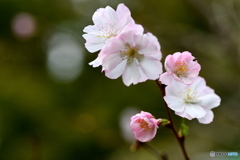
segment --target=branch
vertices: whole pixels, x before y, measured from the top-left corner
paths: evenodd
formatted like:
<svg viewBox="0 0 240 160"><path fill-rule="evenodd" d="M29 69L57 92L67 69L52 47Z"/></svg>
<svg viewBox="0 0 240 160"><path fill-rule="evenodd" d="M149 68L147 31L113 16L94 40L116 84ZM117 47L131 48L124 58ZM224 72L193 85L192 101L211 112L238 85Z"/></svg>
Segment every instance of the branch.
<svg viewBox="0 0 240 160"><path fill-rule="evenodd" d="M175 128L173 120L171 115L170 110L166 102L164 100L164 105L166 109L167 113L170 123L168 126L168 128L169 128L173 131L174 135L177 139L181 149L185 158L185 160L189 160L189 158L186 151L184 144L184 137L179 137ZM159 88L161 92L163 97L165 96L165 87L167 87L163 84L162 84L157 80L154 81L157 83L158 87Z"/></svg>

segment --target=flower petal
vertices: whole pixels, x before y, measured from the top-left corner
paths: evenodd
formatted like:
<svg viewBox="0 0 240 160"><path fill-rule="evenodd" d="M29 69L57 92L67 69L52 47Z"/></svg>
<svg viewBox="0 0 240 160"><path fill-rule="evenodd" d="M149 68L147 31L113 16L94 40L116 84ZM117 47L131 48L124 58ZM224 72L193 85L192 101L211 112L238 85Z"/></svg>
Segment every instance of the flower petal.
<svg viewBox="0 0 240 160"><path fill-rule="evenodd" d="M141 129L140 123L139 123L135 121L131 121L130 126L130 127L133 132L137 132L141 131L142 127Z"/></svg>
<svg viewBox="0 0 240 160"><path fill-rule="evenodd" d="M214 115L212 111L210 110L205 111L207 112L205 116L201 118L198 118L198 120L200 123L207 124L211 123L213 121Z"/></svg>
<svg viewBox="0 0 240 160"><path fill-rule="evenodd" d="M146 57L143 57L140 61L140 67L143 71L144 73L148 78L149 79L154 80L158 79L160 75L162 72L162 65L160 61Z"/></svg>
<svg viewBox="0 0 240 160"><path fill-rule="evenodd" d="M212 94L207 94L203 96L199 97L200 103L203 107L207 109L211 109L216 107L220 105L221 99L219 96L214 93L210 93Z"/></svg>
<svg viewBox="0 0 240 160"><path fill-rule="evenodd" d="M175 66L174 68L175 60L173 56L174 55L168 55L165 60L164 67L165 65L165 70L168 72L174 72L175 68Z"/></svg>
<svg viewBox="0 0 240 160"><path fill-rule="evenodd" d="M199 76L194 79L194 83L191 84L191 88L194 90L198 91L198 93L202 92L202 90L206 89L206 83L205 79Z"/></svg>
<svg viewBox="0 0 240 160"><path fill-rule="evenodd" d="M181 112L183 111L185 107L184 107L185 105L183 101L177 97L173 96L165 96L164 99L167 104L169 108L177 112Z"/></svg>
<svg viewBox="0 0 240 160"><path fill-rule="evenodd" d="M134 24L135 23L131 16L131 12L130 11L125 5L121 3L121 4L118 5L116 12L118 18L118 22L116 28L116 29L118 32L123 30L124 28L125 27L130 24Z"/></svg>
<svg viewBox="0 0 240 160"><path fill-rule="evenodd" d="M103 14L104 13L106 9L104 8L100 8L98 9L94 12L94 13L92 17L92 20L94 24L104 24L106 20L107 19L104 19L102 18Z"/></svg>
<svg viewBox="0 0 240 160"><path fill-rule="evenodd" d="M98 57L93 61L88 64L94 67L94 68L100 66L102 63L102 59L101 59Z"/></svg>
<svg viewBox="0 0 240 160"><path fill-rule="evenodd" d="M181 112L175 112L175 114L181 117L186 118L189 120L192 120L194 118L190 116L186 113L186 109L185 109Z"/></svg>
<svg viewBox="0 0 240 160"><path fill-rule="evenodd" d="M174 96L179 98L180 99L181 99L185 90L187 86L184 84L176 81L172 81L172 83L171 83L165 88L166 96Z"/></svg>
<svg viewBox="0 0 240 160"><path fill-rule="evenodd" d="M162 84L169 85L172 81L173 77L171 73L166 72L160 75L160 80Z"/></svg>
<svg viewBox="0 0 240 160"><path fill-rule="evenodd" d="M200 106L196 104L188 104L187 106L186 104L185 110L186 108L186 113L193 118L201 118L205 116L206 115L206 111Z"/></svg>
<svg viewBox="0 0 240 160"><path fill-rule="evenodd" d="M191 78L194 78L198 76L200 69L201 71L201 66L197 63L196 62L192 62L189 67L189 71L187 72L187 76Z"/></svg>
<svg viewBox="0 0 240 160"><path fill-rule="evenodd" d="M188 85L193 83L194 79L193 78L185 77L180 77L180 79L181 79L183 83Z"/></svg>
<svg viewBox="0 0 240 160"><path fill-rule="evenodd" d="M141 54L147 57L149 57L153 58L157 60L161 60L162 56L162 53L160 51L160 45L157 39L154 35L150 33L148 33L144 34L141 38L136 39L136 47L138 50L139 54Z"/></svg>
<svg viewBox="0 0 240 160"><path fill-rule="evenodd" d="M92 53L97 51L101 49L104 44L104 42L101 38L96 35L90 34L84 34L83 36L86 41L85 46L88 51Z"/></svg>
<svg viewBox="0 0 240 160"><path fill-rule="evenodd" d="M122 75L126 67L127 61L126 59L124 60L123 61L119 54L110 54L106 56L103 60L103 67L105 70L105 74L108 78L115 79Z"/></svg>
<svg viewBox="0 0 240 160"><path fill-rule="evenodd" d="M133 84L137 84L140 80L141 76L140 78L140 73L137 62L136 61L135 59L132 63L127 65L122 77L123 81L126 86L128 86L133 83Z"/></svg>
<svg viewBox="0 0 240 160"><path fill-rule="evenodd" d="M155 58L157 60L161 60L162 56L162 53L160 51L160 45L156 37L150 33L146 33L148 34L144 34L141 38L142 39L140 39L135 40L137 41L136 48L138 48L138 50L139 54L140 54L144 55L148 57Z"/></svg>
<svg viewBox="0 0 240 160"><path fill-rule="evenodd" d="M156 133L157 130L155 128L151 128L153 129L150 129L146 131L145 132L143 128L142 131L136 132L135 133L136 138L140 141L143 142L149 142L150 141L155 137Z"/></svg>
<svg viewBox="0 0 240 160"><path fill-rule="evenodd" d="M83 32L85 32L89 34L98 34L99 31L97 27L96 29L96 27L92 25L90 25L86 26L83 30Z"/></svg>
<svg viewBox="0 0 240 160"><path fill-rule="evenodd" d="M117 22L117 15L114 9L109 6L108 5L105 9L105 12L104 10L102 19L106 19L107 22L112 24L116 24Z"/></svg>

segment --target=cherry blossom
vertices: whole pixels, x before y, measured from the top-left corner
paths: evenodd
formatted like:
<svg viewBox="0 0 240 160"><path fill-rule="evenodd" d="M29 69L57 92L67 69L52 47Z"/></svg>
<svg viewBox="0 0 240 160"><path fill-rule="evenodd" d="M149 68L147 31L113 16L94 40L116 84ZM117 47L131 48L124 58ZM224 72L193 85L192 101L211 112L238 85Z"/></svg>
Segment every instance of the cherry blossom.
<svg viewBox="0 0 240 160"><path fill-rule="evenodd" d="M124 31L123 29L122 33L127 32L130 30L134 30L132 31L135 32L135 34L143 34L144 29L143 28L141 25L136 24L132 24L124 28ZM88 64L91 65L94 67L100 67L98 66L102 65L102 61L105 56L106 56L106 52L104 51L100 51L100 53L99 53L97 58L93 61ZM114 40L110 40L110 42L106 42L105 46L106 45L107 46L112 43L116 43L111 41L116 41ZM104 68L103 69L104 71Z"/></svg>
<svg viewBox="0 0 240 160"><path fill-rule="evenodd" d="M102 65L104 69L105 74L108 78L115 79L121 76L125 85L128 86L131 84L135 84L146 81L148 79L154 80L158 79L162 71L162 65L160 61L162 56L160 49L160 45L156 37L150 33L143 34L143 28L139 25L133 24L135 25L130 25L125 29L123 33L122 33L116 37L112 38L106 42L99 55L102 59Z"/></svg>
<svg viewBox="0 0 240 160"><path fill-rule="evenodd" d="M197 77L201 68L201 67L194 57L193 57L191 53L187 51L181 53L179 52L177 52L172 55L169 55L166 57L164 67L165 65L166 72L160 75L160 80L163 84L168 85L174 80L185 84L189 84L193 83L194 78Z"/></svg>
<svg viewBox="0 0 240 160"><path fill-rule="evenodd" d="M139 113L131 117L130 127L136 138L138 140L142 142L148 142L152 140L155 136L158 128L158 126L160 122L152 116L153 115L147 112L141 111L141 113Z"/></svg>
<svg viewBox="0 0 240 160"><path fill-rule="evenodd" d="M180 82L174 81L169 85L165 88L166 92L164 99L168 105L169 108L175 111L175 114L188 119L191 120L196 117L200 123L206 124L211 123L214 117L213 113L211 109L212 109L220 105L221 100L219 96L215 94L214 90L207 86L205 81L202 77L197 77L191 85L187 85Z"/></svg>
<svg viewBox="0 0 240 160"><path fill-rule="evenodd" d="M127 25L135 23L131 16L131 14L129 10L123 3L119 4L116 11L108 5L106 8L101 8L99 9L94 13L92 18L94 25L90 25L85 27L83 31L87 33L82 35L86 41L85 46L89 52L93 53L101 49L107 40L121 33L122 31Z"/></svg>

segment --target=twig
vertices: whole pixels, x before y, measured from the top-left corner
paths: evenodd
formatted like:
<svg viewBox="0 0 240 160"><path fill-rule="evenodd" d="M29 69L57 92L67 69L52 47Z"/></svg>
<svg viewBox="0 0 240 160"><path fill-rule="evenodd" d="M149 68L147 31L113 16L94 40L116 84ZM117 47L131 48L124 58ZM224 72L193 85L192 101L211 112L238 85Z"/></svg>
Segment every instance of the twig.
<svg viewBox="0 0 240 160"><path fill-rule="evenodd" d="M173 131L174 135L177 139L181 149L185 158L185 160L189 160L189 158L186 151L184 144L184 137L179 137L175 128L173 120L171 115L170 110L166 102L164 101L165 106L167 113L170 123L169 125L168 125L171 130ZM163 97L165 96L165 85L162 84L157 80L154 81L157 83L158 87L159 88L161 92Z"/></svg>

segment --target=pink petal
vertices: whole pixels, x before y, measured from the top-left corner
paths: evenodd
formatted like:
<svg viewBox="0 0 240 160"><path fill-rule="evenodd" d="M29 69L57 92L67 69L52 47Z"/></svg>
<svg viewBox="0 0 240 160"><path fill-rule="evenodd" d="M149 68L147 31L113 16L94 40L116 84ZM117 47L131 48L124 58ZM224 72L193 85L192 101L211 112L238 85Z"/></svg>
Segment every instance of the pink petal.
<svg viewBox="0 0 240 160"><path fill-rule="evenodd" d="M175 60L173 56L174 55L168 55L165 60L165 63L164 63L166 71L172 73L170 72L174 72L175 68L174 66L175 64Z"/></svg>
<svg viewBox="0 0 240 160"><path fill-rule="evenodd" d="M140 123L135 122L137 121L132 121L130 125L131 130L134 132L138 132L142 130L141 125L140 127Z"/></svg>
<svg viewBox="0 0 240 160"><path fill-rule="evenodd" d="M173 77L172 73L164 72L166 73L161 74L160 76L160 80L162 84L168 85L172 82L173 78Z"/></svg>
<svg viewBox="0 0 240 160"><path fill-rule="evenodd" d="M183 61L187 63L188 65L188 62L192 61L194 58L190 52L186 51L184 51L183 53L182 51L181 57L182 58L178 60Z"/></svg>
<svg viewBox="0 0 240 160"><path fill-rule="evenodd" d="M179 78L181 79L183 83L188 85L193 83L194 79L192 78L184 77Z"/></svg>
<svg viewBox="0 0 240 160"><path fill-rule="evenodd" d="M207 112L205 116L201 118L198 118L198 120L200 123L207 124L211 123L213 121L214 115L212 111L210 110L205 111Z"/></svg>
<svg viewBox="0 0 240 160"><path fill-rule="evenodd" d="M144 117L151 118L153 117L152 114L151 114L148 112L141 111L140 115Z"/></svg>
<svg viewBox="0 0 240 160"><path fill-rule="evenodd" d="M120 36L124 39L127 39L128 41L129 42L135 41L135 39L133 39L134 35L143 34L144 30L145 29L141 26L143 25L135 24L130 24L128 25L124 28L122 32L122 36ZM129 38L129 36L131 36L131 40L128 40Z"/></svg>
<svg viewBox="0 0 240 160"><path fill-rule="evenodd" d="M134 24L135 23L131 16L131 14L128 8L123 4L119 4L116 11L118 19L118 22L116 28L117 31L122 31L124 28L125 27L130 24Z"/></svg>
<svg viewBox="0 0 240 160"><path fill-rule="evenodd" d="M132 63L127 65L122 77L123 79L124 84L127 86L128 86L133 83L133 84L137 84L139 81L141 77L140 78L140 74L137 62L136 61L135 59Z"/></svg>
<svg viewBox="0 0 240 160"><path fill-rule="evenodd" d="M199 74L200 69L201 71L201 66L197 63L196 62L192 62L190 66L189 67L189 71L187 73L187 77L192 78L196 78Z"/></svg>
<svg viewBox="0 0 240 160"><path fill-rule="evenodd" d="M126 67L127 61L126 59L124 60L123 61L120 55L121 54L109 54L111 55L107 55L103 60L103 67L105 70L105 74L108 78L115 79L122 75Z"/></svg>
<svg viewBox="0 0 240 160"><path fill-rule="evenodd" d="M181 53L179 52L177 52L172 55L175 63L176 62L181 58Z"/></svg>
<svg viewBox="0 0 240 160"><path fill-rule="evenodd" d="M119 35L119 38L123 39L125 42L125 44L127 44L131 46L131 47L135 47L136 41L136 37L139 37L140 35L140 38L143 33L143 29L144 30L142 26L141 25L133 24L131 25L126 26L122 32L123 33Z"/></svg>
<svg viewBox="0 0 240 160"><path fill-rule="evenodd" d="M106 22L105 26L107 24L108 26L111 22L111 24L116 24L117 22L117 16L115 10L109 6L106 7L104 12L102 12L102 17L100 18L104 21L102 22L106 21Z"/></svg>
<svg viewBox="0 0 240 160"><path fill-rule="evenodd" d="M144 129L141 131L135 133L136 138L140 141L143 142L149 142L150 141L155 137L156 133L156 129L154 128L155 129L150 129L146 131L143 131Z"/></svg>
<svg viewBox="0 0 240 160"><path fill-rule="evenodd" d="M162 65L160 61L152 59L147 57L143 57L139 64L140 64L140 68L142 69L144 73L148 78L149 79L154 80L158 79L160 75L162 72Z"/></svg>
<svg viewBox="0 0 240 160"><path fill-rule="evenodd" d="M162 56L162 53L160 51L160 45L156 37L150 33L146 33L148 34L144 34L141 38L136 39L136 48L137 48L139 53L148 57L153 58L157 60L161 60Z"/></svg>
<svg viewBox="0 0 240 160"><path fill-rule="evenodd" d="M182 83L182 79L178 77L175 73L171 74L173 75L173 79L177 82L178 82Z"/></svg>

